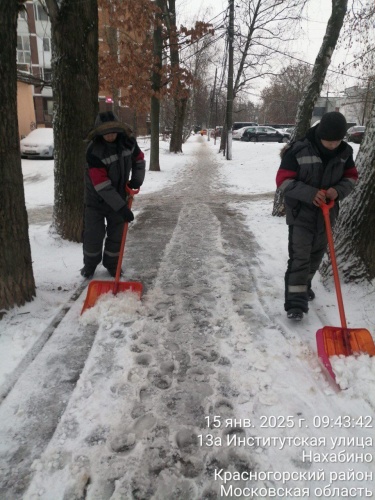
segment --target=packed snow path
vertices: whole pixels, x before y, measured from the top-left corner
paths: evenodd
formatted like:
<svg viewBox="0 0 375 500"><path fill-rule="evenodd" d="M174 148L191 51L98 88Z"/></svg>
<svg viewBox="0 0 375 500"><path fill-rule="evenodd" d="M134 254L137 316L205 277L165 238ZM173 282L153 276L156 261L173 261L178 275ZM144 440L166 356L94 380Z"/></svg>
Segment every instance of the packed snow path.
<svg viewBox="0 0 375 500"><path fill-rule="evenodd" d="M272 302L282 300L272 277L259 274L258 246L244 224L243 216L233 206L257 197L237 197L220 193L217 162L206 144L202 144L194 160L179 182L159 193L135 200L133 207L140 212L129 234L125 254L125 280L141 280L146 289L141 304L131 296L108 297L80 320L79 315L85 293L72 308L35 360L23 374L0 408L2 481L0 495L4 499L82 499L104 500L137 499L180 500L220 498L221 482L214 471L307 471L313 464L303 461L299 447L235 446L231 439L257 436L330 437L330 430L284 426L274 429L270 417L286 416L292 407L294 423L310 414L313 406L319 416L327 413L326 386L314 353L272 308ZM345 401L337 401L333 412L345 415ZM251 419L255 427L245 428L237 422ZM275 482L259 481L254 486L278 486ZM76 316L76 331L69 331L66 326L72 322ZM366 437L369 429L359 429L357 436ZM234 481L236 487L245 487L246 481ZM360 463L360 470L368 470L367 464ZM351 436L350 428L340 435ZM299 392L293 382L298 379Z"/></svg>

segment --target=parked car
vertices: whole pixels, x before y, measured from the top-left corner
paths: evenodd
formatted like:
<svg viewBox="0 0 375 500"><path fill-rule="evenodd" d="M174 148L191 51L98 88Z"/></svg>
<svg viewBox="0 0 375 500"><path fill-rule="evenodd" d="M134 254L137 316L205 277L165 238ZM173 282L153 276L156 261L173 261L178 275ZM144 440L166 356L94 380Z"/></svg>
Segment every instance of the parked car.
<svg viewBox="0 0 375 500"><path fill-rule="evenodd" d="M235 140L241 140L244 132L248 129L248 126L246 126L239 129L236 129L232 131L232 139Z"/></svg>
<svg viewBox="0 0 375 500"><path fill-rule="evenodd" d="M353 142L359 144L361 143L365 132L365 126L353 126L347 130L346 140L349 142Z"/></svg>
<svg viewBox="0 0 375 500"><path fill-rule="evenodd" d="M282 133L275 129L271 127L265 127L260 126L256 127L248 127L242 135L241 140L247 142L272 142L287 143L290 138L290 134L286 133Z"/></svg>
<svg viewBox="0 0 375 500"><path fill-rule="evenodd" d="M53 158L54 154L54 149L53 128L39 128L32 131L23 139L21 139L20 144L21 156L28 158Z"/></svg>
<svg viewBox="0 0 375 500"><path fill-rule="evenodd" d="M283 134L287 134L291 135L291 134L288 130L287 128L277 128L276 130L281 133ZM273 128L275 128L274 126Z"/></svg>
<svg viewBox="0 0 375 500"><path fill-rule="evenodd" d="M232 131L234 131L241 128L246 127L252 126L256 126L259 124L255 122L234 122L232 127Z"/></svg>

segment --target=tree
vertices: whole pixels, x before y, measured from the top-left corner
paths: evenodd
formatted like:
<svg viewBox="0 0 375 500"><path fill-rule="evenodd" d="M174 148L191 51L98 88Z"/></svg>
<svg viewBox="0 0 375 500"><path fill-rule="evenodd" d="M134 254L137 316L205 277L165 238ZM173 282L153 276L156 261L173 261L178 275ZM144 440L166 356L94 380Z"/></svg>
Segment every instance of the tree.
<svg viewBox="0 0 375 500"><path fill-rule="evenodd" d="M375 278L375 238L374 234L375 220L375 100L370 117L366 125L366 133L355 161L359 172L359 180L356 188L349 198L342 203L339 216L334 230L337 259L344 277L345 281L361 281L366 279L371 280ZM331 272L329 261L325 259L320 272L326 276Z"/></svg>
<svg viewBox="0 0 375 500"><path fill-rule="evenodd" d="M162 53L163 49L162 30L162 22L161 17L163 0L156 0L156 4L159 8L159 11L154 15L156 16L153 34L153 47L154 51L153 56L153 65L151 78L152 84L151 107L151 137L150 160L150 170L155 171L160 171L159 154L159 140L160 106L162 79Z"/></svg>
<svg viewBox="0 0 375 500"><path fill-rule="evenodd" d="M314 64L310 81L305 89L301 100L298 106L296 120L296 126L292 136L292 140L298 139L304 136L310 127L310 123L315 103L319 96L322 89L331 59L339 38L340 32L346 15L348 0L332 0L332 12L327 24L326 32L320 49Z"/></svg>
<svg viewBox="0 0 375 500"><path fill-rule="evenodd" d="M274 74L271 65L281 44L293 38L292 32L294 25L299 22L302 12L307 0L239 0L236 4L236 22L234 36L234 52L235 56L234 67L234 78L233 93L234 99L247 87L251 81L264 76ZM220 148L221 150L225 149L225 138L223 133Z"/></svg>
<svg viewBox="0 0 375 500"><path fill-rule="evenodd" d="M177 28L176 0L163 0L163 17L166 29L166 35L164 43L165 47L169 49L169 54L170 64L166 65L167 73L167 82L168 94L173 98L174 104L174 115L170 145L170 151L175 153L182 152L183 133L183 129L190 89L194 82L190 71L182 65L180 58L180 53L181 47L185 47L192 44L197 40L209 33L214 34L210 24L200 21L196 21L194 26L189 29L184 26Z"/></svg>
<svg viewBox="0 0 375 500"><path fill-rule="evenodd" d="M310 123L314 106L321 92L332 56L337 43L347 10L348 0L332 0L332 12L327 24L326 32L320 49L314 64L311 77L305 89L301 100L298 106L296 120L296 126L291 137L291 141L304 137L310 127ZM281 191L277 189L275 193L272 215L277 216L284 216L283 197Z"/></svg>
<svg viewBox="0 0 375 500"><path fill-rule="evenodd" d="M155 60L152 34L156 25L160 25L160 16L164 0L158 0L154 2L150 0L139 0L135 2L124 2L120 0L99 0L105 27L101 34L105 39L109 50L102 50L99 57L100 75L100 86L109 90L116 89L121 89L120 96L112 95L116 105L130 106L138 112L149 111L150 99L154 92L151 77Z"/></svg>
<svg viewBox="0 0 375 500"><path fill-rule="evenodd" d="M186 120L184 125L183 142L187 139L194 127L199 126L202 128L205 122L208 127L208 122L214 126L220 124L215 122L218 118L216 103L218 92L214 92L214 82L210 72L212 61L215 56L215 49L212 38L208 36L203 36L189 46L184 48L183 63L191 75L192 79L192 84L189 93L189 98L187 102ZM209 121L210 113L211 111L211 117Z"/></svg>
<svg viewBox="0 0 375 500"><path fill-rule="evenodd" d="M187 101L189 93L186 85L184 85L184 76L180 63L178 36L178 32L176 22L176 4L175 0L166 0L164 4L165 21L166 23L169 41L170 59L172 80L171 84L174 103L174 117L170 145L170 151L175 153L182 152L183 123L184 123Z"/></svg>
<svg viewBox="0 0 375 500"><path fill-rule="evenodd" d="M359 174L359 181L352 195L343 202L340 208L340 213L334 231L336 253L339 266L346 281L354 281L373 280L375 276L375 234L374 230L375 224L375 100L373 100L371 112L367 122L365 135L356 158L356 164ZM374 71L374 46L368 42L373 34L373 21L375 14L375 4L369 0L364 3L355 1L353 8L348 14L347 24L349 33L349 43L354 39L363 41L362 52L358 51L358 58L362 63L365 72L370 73ZM322 275L327 277L331 270L329 262L325 260L321 268ZM372 81L371 95L374 96L375 87L373 78Z"/></svg>
<svg viewBox="0 0 375 500"><path fill-rule="evenodd" d="M299 63L297 64L291 64L284 69L280 74L270 78L271 84L262 91L261 95L263 102L259 110L259 123L294 124L297 111L298 104L302 98L303 90L306 86L311 76L311 67L307 64Z"/></svg>
<svg viewBox="0 0 375 500"><path fill-rule="evenodd" d="M25 201L19 142L17 110L17 75L16 58L17 36L17 22L18 10L23 2L8 2L0 0L0 75L7 75L0 78L0 104L2 120L0 122L0 174L2 180L0 186L0 319L6 310L16 305L20 306L29 301L35 296L35 285L32 267L32 261L28 230L28 221Z"/></svg>
<svg viewBox="0 0 375 500"><path fill-rule="evenodd" d="M114 10L117 14L107 19L110 25L116 27L118 34L118 52L113 55L109 54L101 60L103 64L102 79L109 80L116 86L124 90L121 98L122 104L130 104L138 110L149 110L151 99L151 119L152 137L150 169L159 171L158 145L154 142L159 139L159 118L154 113L160 113L160 101L165 98L172 97L175 109L171 145L171 151L179 152L182 148L183 127L189 90L193 82L191 73L182 66L180 59L180 49L192 44L199 38L210 32L210 24L198 21L190 30L183 26L177 29L175 0L139 0L139 2L124 2L120 0L100 0L102 6Z"/></svg>
<svg viewBox="0 0 375 500"><path fill-rule="evenodd" d="M93 124L98 110L98 9L97 0L78 1L74 0L44 0L51 21L52 33L52 85L54 100L55 183L55 193L53 223L56 232L63 238L72 241L80 242L82 238L84 201L83 200L83 186L86 144L84 140Z"/></svg>

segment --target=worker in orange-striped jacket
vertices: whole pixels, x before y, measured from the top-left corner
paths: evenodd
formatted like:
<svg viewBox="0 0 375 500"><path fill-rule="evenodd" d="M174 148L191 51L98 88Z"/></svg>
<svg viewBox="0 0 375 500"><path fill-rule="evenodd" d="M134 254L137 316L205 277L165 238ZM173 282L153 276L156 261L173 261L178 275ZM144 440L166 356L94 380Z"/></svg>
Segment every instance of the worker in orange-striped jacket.
<svg viewBox="0 0 375 500"><path fill-rule="evenodd" d="M84 266L81 270L81 276L88 278L92 277L98 265L101 261L111 275L115 277L124 223L133 221L134 215L127 205L127 195L125 189L127 182L131 189L137 189L142 185L145 175L145 164L144 155L133 136L129 126L120 122L114 113L109 111L98 114L94 127L88 137L89 142L86 153L85 188L85 213L83 243L83 254Z"/></svg>
<svg viewBox="0 0 375 500"><path fill-rule="evenodd" d="M299 321L308 310L308 301L314 299L315 295L311 287L311 282L322 260L327 244L327 240L323 215L319 205L327 200L335 200L335 205L330 211L332 227L339 211L339 202L351 193L358 178L358 174L354 162L352 148L343 140L346 134L347 126L345 117L338 111L324 114L319 124L311 128L304 139L288 144L281 153L282 160L276 178L277 187L283 192L287 223L289 228L289 240L288 244L289 256L285 278L285 308L288 318Z"/></svg>

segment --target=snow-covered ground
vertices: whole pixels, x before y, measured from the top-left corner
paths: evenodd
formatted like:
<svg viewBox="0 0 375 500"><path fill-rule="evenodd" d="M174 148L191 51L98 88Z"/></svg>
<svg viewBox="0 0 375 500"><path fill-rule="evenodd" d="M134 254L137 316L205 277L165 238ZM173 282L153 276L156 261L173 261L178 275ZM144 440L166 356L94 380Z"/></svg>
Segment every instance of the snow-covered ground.
<svg viewBox="0 0 375 500"><path fill-rule="evenodd" d="M218 151L218 145L204 137L190 137L181 155L170 155L166 141L161 143L161 172L147 172L145 183L133 204L136 219L129 231L124 261L125 279L143 282L144 292L141 302L131 294L103 297L95 307L80 315L87 289L78 271L82 265L82 246L60 240L50 229L53 198L53 161L22 160L37 296L33 302L8 312L0 323L0 392L3 400L0 409L0 497L6 499L132 499L294 498L303 495L307 498L361 496L375 492L373 450L375 395L375 360L364 356L335 360L334 367L341 390L327 375L316 354L315 332L324 325L340 325L333 282L326 289L318 276L313 282L316 298L301 324L288 321L283 310L283 280L287 259L287 228L284 218L271 217L276 172L279 164L280 145L233 142L233 160L228 163ZM375 334L374 285L343 284L343 296L349 327L363 327ZM104 269L99 268L94 279L109 280ZM147 156L148 142L139 140Z"/></svg>

